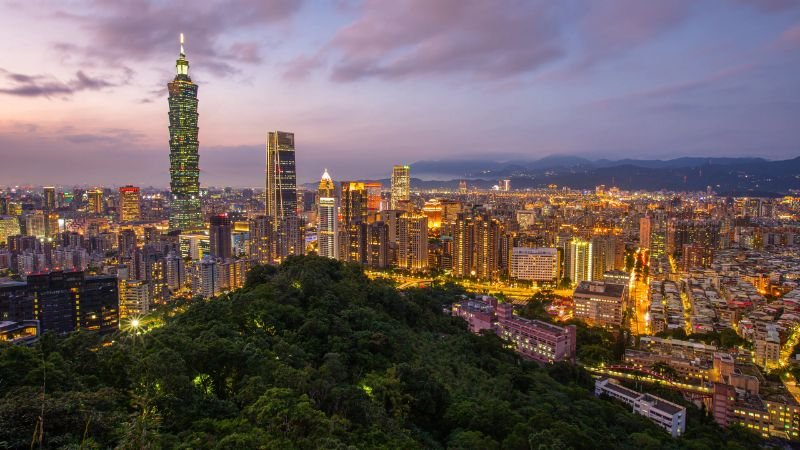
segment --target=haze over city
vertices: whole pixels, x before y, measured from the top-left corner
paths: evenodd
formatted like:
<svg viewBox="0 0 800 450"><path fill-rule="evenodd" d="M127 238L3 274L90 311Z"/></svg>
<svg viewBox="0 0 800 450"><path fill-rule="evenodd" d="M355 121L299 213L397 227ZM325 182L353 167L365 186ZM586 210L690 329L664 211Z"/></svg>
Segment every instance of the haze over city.
<svg viewBox="0 0 800 450"><path fill-rule="evenodd" d="M392 164L448 158L533 159L555 154L587 156L591 158L669 158L681 156L756 156L772 159L790 159L798 155L800 99L800 2L790 0L548 1L495 2L469 1L323 1L109 2L26 2L2 1L0 64L0 175L3 184L134 184L166 186L168 181L167 83L172 77L179 32L186 34L186 50L199 91L201 184L206 185L263 186L266 130L285 129L296 133L298 180L316 181L326 166L337 179L356 177L387 178Z"/></svg>

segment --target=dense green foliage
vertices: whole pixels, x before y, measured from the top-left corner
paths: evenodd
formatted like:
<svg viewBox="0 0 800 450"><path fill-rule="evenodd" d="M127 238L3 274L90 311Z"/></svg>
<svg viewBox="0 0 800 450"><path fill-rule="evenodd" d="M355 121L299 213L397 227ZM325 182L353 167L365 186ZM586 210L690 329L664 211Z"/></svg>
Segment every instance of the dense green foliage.
<svg viewBox="0 0 800 450"><path fill-rule="evenodd" d="M559 449L752 448L758 441L748 435L725 431L708 422L701 427L690 423L686 437L676 441L647 420L610 401L595 398L588 392L593 380L581 369L563 363L544 368L520 360L494 335L471 335L462 322L441 312L461 292L451 285L399 292L386 281L369 281L358 267L314 256L292 258L278 268L260 267L252 272L245 289L213 300L175 306L162 325L139 336L116 335L113 345L103 345L99 336L79 332L64 339L45 335L35 347L7 347L0 349L0 448L29 448L42 415L44 448L315 449ZM41 393L46 377L46 396Z"/></svg>

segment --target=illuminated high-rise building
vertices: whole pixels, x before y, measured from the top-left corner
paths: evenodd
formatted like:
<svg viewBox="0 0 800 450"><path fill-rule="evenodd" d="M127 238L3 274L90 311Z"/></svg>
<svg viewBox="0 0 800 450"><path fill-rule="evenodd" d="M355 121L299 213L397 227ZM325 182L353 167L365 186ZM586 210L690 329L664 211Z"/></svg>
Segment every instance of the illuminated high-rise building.
<svg viewBox="0 0 800 450"><path fill-rule="evenodd" d="M390 264L390 245L388 233L389 229L388 225L382 221L377 221L365 225L366 235L366 259L363 263L372 268L387 268Z"/></svg>
<svg viewBox="0 0 800 450"><path fill-rule="evenodd" d="M402 268L413 270L422 270L428 267L428 245L427 222L426 216L417 214L407 213L400 217L399 222L399 237L398 260L398 266Z"/></svg>
<svg viewBox="0 0 800 450"><path fill-rule="evenodd" d="M466 214L462 213L458 215L452 227L452 272L455 277L467 277L475 275L474 266L475 254L474 250L475 246L474 220Z"/></svg>
<svg viewBox="0 0 800 450"><path fill-rule="evenodd" d="M271 216L260 215L249 219L249 231L250 237L249 254L250 260L259 264L271 264L274 260L274 241L275 229Z"/></svg>
<svg viewBox="0 0 800 450"><path fill-rule="evenodd" d="M119 198L120 218L120 222L131 222L141 220L141 209L140 205L141 201L140 192L140 187L127 185L119 188L120 200Z"/></svg>
<svg viewBox="0 0 800 450"><path fill-rule="evenodd" d="M326 168L319 183L318 194L318 225L317 230L318 248L318 252L320 256L336 259L338 258L338 224L337 209L335 193L335 186Z"/></svg>
<svg viewBox="0 0 800 450"><path fill-rule="evenodd" d="M395 165L393 168L391 180L391 209L397 210L400 209L406 209L410 198L410 167L407 165Z"/></svg>
<svg viewBox="0 0 800 450"><path fill-rule="evenodd" d="M92 214L102 214L104 211L104 198L102 189L92 189L87 192L88 200L88 212Z"/></svg>
<svg viewBox="0 0 800 450"><path fill-rule="evenodd" d="M502 225L497 219L487 215L476 216L474 229L475 235L475 269L476 276L480 279L494 280L498 278L500 274L499 266L500 256L500 246L502 231Z"/></svg>
<svg viewBox="0 0 800 450"><path fill-rule="evenodd" d="M24 215L25 233L28 236L34 236L39 239L43 239L47 237L46 217L43 211L38 210Z"/></svg>
<svg viewBox="0 0 800 450"><path fill-rule="evenodd" d="M368 215L367 198L367 192L363 182L346 181L341 183L341 212L343 227L343 232L340 237L344 240L340 244L344 252L340 251L340 258L347 261L363 263L366 257L366 239L365 230L361 224L366 224Z"/></svg>
<svg viewBox="0 0 800 450"><path fill-rule="evenodd" d="M56 209L56 195L54 187L43 187L43 208L48 211L52 211L52 210Z"/></svg>
<svg viewBox="0 0 800 450"><path fill-rule="evenodd" d="M297 199L295 153L295 142L294 133L276 131L268 133L266 149L266 215L271 216L276 227L287 218L297 216Z"/></svg>
<svg viewBox="0 0 800 450"><path fill-rule="evenodd" d="M8 237L18 235L20 234L20 226L19 221L17 217L9 216L0 216L0 247L7 245Z"/></svg>
<svg viewBox="0 0 800 450"><path fill-rule="evenodd" d="M381 210L381 194L382 186L380 182L375 181L373 182L365 182L365 187L367 191L367 207L370 212L377 211Z"/></svg>
<svg viewBox="0 0 800 450"><path fill-rule="evenodd" d="M593 268L594 262L592 242L575 238L570 241L569 248L569 269L567 273L572 283L577 284L586 281L593 281Z"/></svg>
<svg viewBox="0 0 800 450"><path fill-rule="evenodd" d="M170 228L187 231L199 230L203 228L201 208L199 182L198 101L197 97L198 87L188 75L189 63L183 50L183 36L181 33L181 45L179 57L176 62L176 76L168 85L169 99L170 169L171 208L169 222Z"/></svg>

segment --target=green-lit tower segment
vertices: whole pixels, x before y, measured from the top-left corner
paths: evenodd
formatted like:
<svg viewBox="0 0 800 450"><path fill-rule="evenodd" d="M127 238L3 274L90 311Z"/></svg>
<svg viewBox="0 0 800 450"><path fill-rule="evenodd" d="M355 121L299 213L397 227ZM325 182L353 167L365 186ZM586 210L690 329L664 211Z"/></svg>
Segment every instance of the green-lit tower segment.
<svg viewBox="0 0 800 450"><path fill-rule="evenodd" d="M181 42L180 55L176 62L176 75L173 81L168 83L169 99L170 168L171 208L169 223L171 229L190 230L198 230L203 228L199 190L198 117L197 86L188 75L189 63L186 59L183 47L183 36L181 33Z"/></svg>

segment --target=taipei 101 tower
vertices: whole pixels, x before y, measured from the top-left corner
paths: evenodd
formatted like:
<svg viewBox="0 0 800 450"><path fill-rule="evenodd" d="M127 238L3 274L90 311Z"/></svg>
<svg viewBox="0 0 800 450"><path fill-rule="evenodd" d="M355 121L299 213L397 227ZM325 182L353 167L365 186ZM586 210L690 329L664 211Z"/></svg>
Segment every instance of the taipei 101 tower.
<svg viewBox="0 0 800 450"><path fill-rule="evenodd" d="M180 53L176 63L176 75L172 82L168 82L169 124L171 211L168 223L171 230L193 231L204 228L204 223L202 218L199 188L199 172L198 111L197 86L188 75L189 63L184 52L183 34L180 34Z"/></svg>

